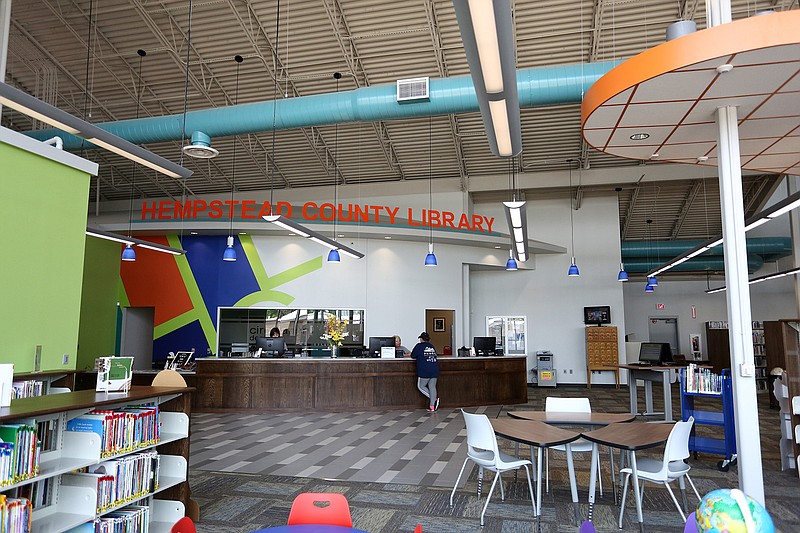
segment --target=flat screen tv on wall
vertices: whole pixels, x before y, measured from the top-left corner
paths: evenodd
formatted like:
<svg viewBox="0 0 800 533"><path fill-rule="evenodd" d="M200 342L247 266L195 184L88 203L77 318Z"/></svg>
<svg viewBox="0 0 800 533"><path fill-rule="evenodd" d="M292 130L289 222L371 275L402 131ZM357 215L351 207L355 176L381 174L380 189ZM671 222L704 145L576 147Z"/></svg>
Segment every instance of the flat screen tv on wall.
<svg viewBox="0 0 800 533"><path fill-rule="evenodd" d="M589 307L584 307L584 323L588 325L595 325L610 324L611 322L610 306L593 306Z"/></svg>

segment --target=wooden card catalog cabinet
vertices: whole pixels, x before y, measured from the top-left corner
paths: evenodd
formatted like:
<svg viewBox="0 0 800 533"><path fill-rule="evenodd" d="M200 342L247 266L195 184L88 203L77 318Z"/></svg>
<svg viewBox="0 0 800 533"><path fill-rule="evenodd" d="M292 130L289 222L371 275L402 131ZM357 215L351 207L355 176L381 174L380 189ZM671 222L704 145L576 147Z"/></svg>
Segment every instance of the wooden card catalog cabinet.
<svg viewBox="0 0 800 533"><path fill-rule="evenodd" d="M613 371L615 375L616 388L619 388L619 374L618 335L616 326L593 326L585 328L586 334L587 372L587 385L591 389L591 383L592 371Z"/></svg>

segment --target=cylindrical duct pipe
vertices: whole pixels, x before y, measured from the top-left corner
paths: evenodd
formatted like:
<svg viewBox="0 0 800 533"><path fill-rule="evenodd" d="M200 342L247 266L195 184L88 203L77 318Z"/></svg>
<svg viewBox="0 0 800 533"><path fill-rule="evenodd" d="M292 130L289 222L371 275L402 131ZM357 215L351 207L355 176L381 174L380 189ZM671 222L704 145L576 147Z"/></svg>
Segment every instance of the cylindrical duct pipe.
<svg viewBox="0 0 800 533"><path fill-rule="evenodd" d="M479 107L472 81L468 75L448 78L430 80L430 101L411 103L397 103L396 98L396 84L390 84L339 92L284 99L277 101L277 129L290 129L339 123L384 121L479 111ZM182 114L126 120L97 124L98 127L136 144L172 141L190 137L193 131L201 131L213 138L269 131L273 128L273 100L239 105L187 112L184 131ZM586 89L620 62L610 61L597 63L523 69L517 71L519 103L522 108L580 102ZM40 140L49 138L57 134L64 136L64 149L79 150L86 142L77 137L62 133L57 128L24 132L30 136Z"/></svg>

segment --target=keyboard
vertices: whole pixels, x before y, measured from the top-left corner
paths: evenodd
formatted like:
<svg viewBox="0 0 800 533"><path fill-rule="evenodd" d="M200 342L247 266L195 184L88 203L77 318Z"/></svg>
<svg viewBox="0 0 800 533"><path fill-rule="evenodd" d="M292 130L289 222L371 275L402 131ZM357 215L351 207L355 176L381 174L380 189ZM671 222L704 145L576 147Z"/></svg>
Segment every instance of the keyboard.
<svg viewBox="0 0 800 533"><path fill-rule="evenodd" d="M628 365L635 366L640 366L647 367L654 366L652 362L644 361L635 361L637 362L632 362L628 363Z"/></svg>

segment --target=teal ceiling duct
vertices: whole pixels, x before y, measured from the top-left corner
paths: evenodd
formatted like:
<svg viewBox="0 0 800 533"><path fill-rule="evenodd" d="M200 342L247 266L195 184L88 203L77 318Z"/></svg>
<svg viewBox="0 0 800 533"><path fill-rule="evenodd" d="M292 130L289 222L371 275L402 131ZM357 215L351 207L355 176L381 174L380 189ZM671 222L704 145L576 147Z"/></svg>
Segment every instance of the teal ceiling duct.
<svg viewBox="0 0 800 533"><path fill-rule="evenodd" d="M725 271L724 260L722 256L699 256L669 269L669 273L684 272ZM663 264L651 258L649 261L645 258L639 257L624 261L625 270L630 274L644 274ZM761 268L765 262L763 258L756 254L748 254L747 259L749 272L752 274Z"/></svg>
<svg viewBox="0 0 800 533"><path fill-rule="evenodd" d="M353 90L283 99L277 101L277 129L291 129L340 123L384 121L479 111L478 101L470 75L430 80L430 100L404 104L396 102L396 84L390 84L361 88ZM102 123L96 126L136 144L175 141L190 137L195 130L203 132L212 138L271 131L273 127L273 101L261 102L187 112L183 130L183 114L178 114ZM599 78L619 63L617 60L595 63L521 69L516 72L520 108L581 102L583 93ZM86 141L55 129L24 132L37 140L46 140L57 134L64 139L64 150L76 150L87 145Z"/></svg>
<svg viewBox="0 0 800 533"><path fill-rule="evenodd" d="M623 241L621 246L622 258L626 268L631 259L649 257L655 262L660 261L658 265L693 248L706 241L696 240L675 240L671 241L656 241L648 243L647 241ZM774 261L792 254L792 247L791 238L785 237L746 238L747 254L759 254L765 261ZM706 252L699 257L721 256L723 252L723 246L719 245Z"/></svg>

